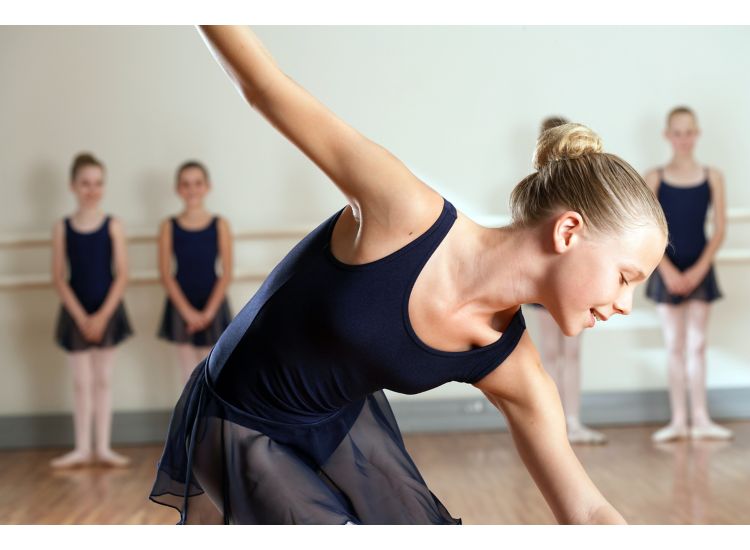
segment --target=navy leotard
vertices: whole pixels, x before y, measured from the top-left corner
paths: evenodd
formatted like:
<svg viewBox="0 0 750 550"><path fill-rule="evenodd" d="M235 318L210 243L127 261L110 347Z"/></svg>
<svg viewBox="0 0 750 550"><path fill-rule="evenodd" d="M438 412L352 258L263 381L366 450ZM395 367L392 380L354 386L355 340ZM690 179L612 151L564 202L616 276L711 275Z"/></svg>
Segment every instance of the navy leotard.
<svg viewBox="0 0 750 550"><path fill-rule="evenodd" d="M176 408L151 499L181 509L183 521L190 520L188 502L199 502L206 490L228 523L456 523L436 497L429 491L406 450L382 389L412 394L422 392L450 381L474 383L496 368L516 347L525 327L520 308L499 340L487 346L463 352L442 352L423 343L412 329L408 315L408 299L417 276L455 222L456 209L446 200L442 212L430 229L405 247L377 261L360 265L343 264L330 253L330 237L340 212L328 219L296 246L273 271L256 294L231 323L206 360L190 379Z"/></svg>
<svg viewBox="0 0 750 550"><path fill-rule="evenodd" d="M77 299L88 314L95 313L102 305L106 298L113 280L112 269L112 260L113 254L110 233L110 217L106 216L103 222L96 230L89 232L80 232L74 229L69 218L64 218L65 234L65 248L69 271L69 284ZM120 303L110 318L102 340L96 343L86 341L66 308L62 305L58 318L56 333L57 344L69 351L79 351L93 347L108 347L117 344L132 334L124 305Z"/></svg>
<svg viewBox="0 0 750 550"><path fill-rule="evenodd" d="M193 307L200 311L205 307L217 280L215 265L219 253L218 244L218 217L213 217L207 227L195 230L184 229L175 218L171 219L173 253L177 264L175 278L182 292ZM187 332L186 324L169 298L167 298L158 335L167 340L179 343L189 343L196 346L205 347L213 345L230 322L231 316L227 299L223 300L210 325L200 331L191 334Z"/></svg>
<svg viewBox="0 0 750 550"><path fill-rule="evenodd" d="M687 187L671 185L664 180L662 170L659 170L660 180L658 191L658 197L667 221L670 241L664 253L679 271L685 271L696 263L703 251L707 242L704 228L708 209L711 202L711 192L707 169L705 179L699 184ZM722 297L712 265L703 281L687 296L670 295L658 270L654 271L647 284L646 293L649 298L659 303L678 304L691 299L697 299L709 302Z"/></svg>

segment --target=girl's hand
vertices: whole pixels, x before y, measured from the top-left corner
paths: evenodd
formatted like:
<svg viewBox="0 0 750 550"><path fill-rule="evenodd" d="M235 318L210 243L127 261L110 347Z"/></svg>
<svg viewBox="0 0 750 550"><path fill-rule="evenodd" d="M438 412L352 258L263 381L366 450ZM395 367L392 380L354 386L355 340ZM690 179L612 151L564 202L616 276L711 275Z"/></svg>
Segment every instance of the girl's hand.
<svg viewBox="0 0 750 550"><path fill-rule="evenodd" d="M90 318L89 314L76 320L76 324L83 336L86 341L89 342L93 341L94 335L92 331Z"/></svg>
<svg viewBox="0 0 750 550"><path fill-rule="evenodd" d="M709 269L699 264L696 264L682 273L682 278L684 294L687 295L693 292L706 276Z"/></svg>
<svg viewBox="0 0 750 550"><path fill-rule="evenodd" d="M102 339L107 326L108 318L98 313L96 313L88 316L80 327L84 337L88 342L99 343Z"/></svg>
<svg viewBox="0 0 750 550"><path fill-rule="evenodd" d="M216 315L216 312L210 310L210 309L206 309L200 312L203 324L202 329L207 328L212 322Z"/></svg>
<svg viewBox="0 0 750 550"><path fill-rule="evenodd" d="M199 311L191 307L182 313L182 316L185 321L187 326L187 330L188 334L192 334L203 329L203 317L200 311Z"/></svg>
<svg viewBox="0 0 750 550"><path fill-rule="evenodd" d="M683 274L674 268L665 268L660 269L660 273L664 281L664 283L669 293L678 296L683 296L687 287Z"/></svg>

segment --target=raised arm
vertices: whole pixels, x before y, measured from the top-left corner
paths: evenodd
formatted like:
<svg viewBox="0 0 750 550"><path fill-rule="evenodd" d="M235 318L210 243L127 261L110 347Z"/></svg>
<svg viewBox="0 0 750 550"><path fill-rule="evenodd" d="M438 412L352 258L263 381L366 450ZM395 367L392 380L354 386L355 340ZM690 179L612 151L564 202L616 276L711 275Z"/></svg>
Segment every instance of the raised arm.
<svg viewBox="0 0 750 550"><path fill-rule="evenodd" d="M506 417L519 454L559 523L589 524L596 523L616 524L625 523L624 519L604 498L587 475L568 442L563 410L555 384L542 367L538 354L528 334L524 333L516 349L499 367L475 384Z"/></svg>
<svg viewBox="0 0 750 550"><path fill-rule="evenodd" d="M437 193L413 175L404 164L382 147L369 140L336 116L310 94L281 71L258 39L246 26L203 26L199 29L211 51L249 103L329 176L348 199L356 219L369 218L370 223L381 224L391 229L402 220L422 216L432 218L441 201Z"/></svg>

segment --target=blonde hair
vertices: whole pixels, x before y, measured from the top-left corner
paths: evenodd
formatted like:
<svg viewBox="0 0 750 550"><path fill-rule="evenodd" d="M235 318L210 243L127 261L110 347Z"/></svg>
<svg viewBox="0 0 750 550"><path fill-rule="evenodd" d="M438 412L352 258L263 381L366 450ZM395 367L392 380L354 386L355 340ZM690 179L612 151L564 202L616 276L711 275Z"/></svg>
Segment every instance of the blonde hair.
<svg viewBox="0 0 750 550"><path fill-rule="evenodd" d="M540 134L552 128L569 123L569 121L563 117L557 116L551 116L544 119L541 124L540 129Z"/></svg>
<svg viewBox="0 0 750 550"><path fill-rule="evenodd" d="M603 151L600 137L584 125L568 123L545 130L538 139L534 160L536 171L519 182L511 193L510 203L513 225L520 227L533 227L548 219L562 209L576 211L582 216L586 225L594 232L616 234L625 230L652 223L661 229L664 235L668 234L666 221L662 210L655 196L638 173L626 162L617 156Z"/></svg>
<svg viewBox="0 0 750 550"><path fill-rule="evenodd" d="M697 127L697 117L694 111L690 108L686 106L682 105L683 106L677 106L670 110L667 116L666 123L667 128L669 128L672 118L677 115L682 114L686 114L691 115Z"/></svg>

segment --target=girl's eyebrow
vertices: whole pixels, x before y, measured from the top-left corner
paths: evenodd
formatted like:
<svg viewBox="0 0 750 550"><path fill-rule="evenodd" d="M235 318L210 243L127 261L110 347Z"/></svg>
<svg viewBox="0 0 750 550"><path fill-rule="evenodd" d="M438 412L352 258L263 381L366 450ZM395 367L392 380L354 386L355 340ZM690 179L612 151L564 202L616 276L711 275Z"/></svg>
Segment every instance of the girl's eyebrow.
<svg viewBox="0 0 750 550"><path fill-rule="evenodd" d="M625 265L625 269L630 271L636 274L636 276L633 280L637 281L646 279L646 277L644 273L639 269L635 267L630 265Z"/></svg>

